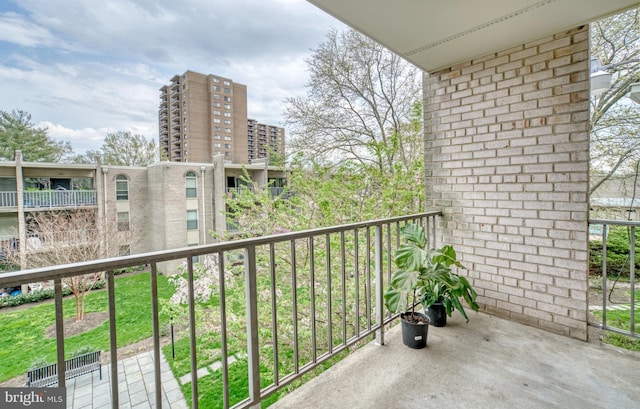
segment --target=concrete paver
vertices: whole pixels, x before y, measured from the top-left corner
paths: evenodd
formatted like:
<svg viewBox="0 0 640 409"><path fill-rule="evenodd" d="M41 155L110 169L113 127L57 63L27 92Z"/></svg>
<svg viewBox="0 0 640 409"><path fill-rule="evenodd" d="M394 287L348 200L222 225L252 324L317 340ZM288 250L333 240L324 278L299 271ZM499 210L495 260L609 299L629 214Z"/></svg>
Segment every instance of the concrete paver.
<svg viewBox="0 0 640 409"><path fill-rule="evenodd" d="M118 376L119 408L155 408L155 379L152 352L145 352L118 362ZM102 380L96 372L67 381L67 409L102 408L112 408L111 401L110 364L102 367ZM188 408L178 384L162 354L161 356L161 373L163 397L163 408L178 409Z"/></svg>

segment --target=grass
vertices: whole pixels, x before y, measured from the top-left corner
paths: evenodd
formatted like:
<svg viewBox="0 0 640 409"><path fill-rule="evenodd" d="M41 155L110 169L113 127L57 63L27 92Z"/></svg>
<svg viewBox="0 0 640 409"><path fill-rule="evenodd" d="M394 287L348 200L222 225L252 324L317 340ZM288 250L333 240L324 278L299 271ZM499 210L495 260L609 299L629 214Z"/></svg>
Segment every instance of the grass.
<svg viewBox="0 0 640 409"><path fill-rule="evenodd" d="M234 405L249 397L246 324L245 286L243 274L232 274L225 279L228 356L235 356L236 360L229 367L229 404ZM288 264L279 262L275 274L277 298L278 358L280 379L295 372L294 363L294 341L292 321L293 290ZM196 355L198 368L206 367L221 359L220 306L219 292L217 288L210 299L196 305ZM261 387L265 388L275 382L272 328L272 316L270 288L271 279L267 271L259 268L257 276L258 312L258 337ZM295 290L297 313L298 357L300 367L312 362L312 334L310 323L311 286L308 273L303 262L298 262L298 272ZM342 285L346 286L347 305L354 306L354 277L343 278L337 274L332 274L332 340L335 348L342 344L341 313ZM326 274L318 273L315 279L316 327L317 344L316 351L318 357L328 352L327 311L327 290ZM172 359L171 345L164 346L163 352L174 374L178 378L191 372L190 349L189 337L186 328L176 332L175 359ZM198 403L208 408L221 408L223 393L222 371L218 370L198 379ZM263 407L267 407L284 395L328 368L348 355L350 350L346 350L325 361L313 370L262 401ZM188 405L191 405L192 383L180 386ZM325 261L325 255L323 246L318 245L316 259ZM356 321L353 308L346 311L348 323ZM347 329L347 339L354 335L354 328L351 324ZM365 295L361 292L360 307L363 312ZM320 265L318 271L326 271L325 265ZM341 271L338 266L330 271ZM299 254L299 260L305 259ZM179 320L184 323L186 317Z"/></svg>
<svg viewBox="0 0 640 409"><path fill-rule="evenodd" d="M640 351L640 340L632 337L616 333L610 331L606 331L603 338L603 342L626 349L634 351ZM613 327L619 328L623 330L630 331L630 319L631 317L630 310L613 310L607 309L607 325ZM634 316L634 329L636 333L640 333L640 309L636 308ZM602 320L602 311L593 311L593 314L601 320Z"/></svg>
<svg viewBox="0 0 640 409"><path fill-rule="evenodd" d="M12 311L1 312L0 329L0 382L25 374L33 362L45 360L49 362L56 362L56 338L47 338L44 333L46 328L55 324L55 312L53 303L47 303ZM152 336L150 283L149 272L140 274L117 277L115 283L117 342L118 347L125 346ZM104 351L109 351L109 325L108 320L99 326L89 331L65 339L65 351L67 358L74 351L87 346ZM85 313L96 312L106 312L108 307L107 290L93 291L86 296ZM160 299L168 299L172 293L172 288L168 283L166 277L158 276L158 293ZM73 297L65 297L63 304L64 318L75 316L75 303ZM161 313L161 322L167 322L168 318Z"/></svg>

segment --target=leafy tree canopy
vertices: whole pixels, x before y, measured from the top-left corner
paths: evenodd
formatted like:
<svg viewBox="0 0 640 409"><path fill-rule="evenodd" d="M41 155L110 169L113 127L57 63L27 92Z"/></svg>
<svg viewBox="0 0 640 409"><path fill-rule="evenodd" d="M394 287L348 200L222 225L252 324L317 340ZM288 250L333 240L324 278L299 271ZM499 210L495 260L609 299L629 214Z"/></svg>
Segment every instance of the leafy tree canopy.
<svg viewBox="0 0 640 409"><path fill-rule="evenodd" d="M625 98L632 83L640 82L640 21L640 10L638 8L591 23L591 53L603 66L610 65L613 76L611 87L607 91L591 97L591 191L592 195L605 182L617 174L631 174L640 156L640 106Z"/></svg>
<svg viewBox="0 0 640 409"><path fill-rule="evenodd" d="M82 155L78 155L73 158L76 163L95 163L96 158L100 158L103 164L117 166L144 166L158 161L159 151L155 142L147 139L142 134L133 134L129 131L119 131L114 133L107 133L100 150L91 150Z"/></svg>
<svg viewBox="0 0 640 409"><path fill-rule="evenodd" d="M38 128L32 123L30 114L24 111L18 110L14 110L10 112L0 111L0 160L11 161L15 159L15 151L20 150L24 161L33 162L61 162L68 156L72 154L73 150L69 142L57 141L48 136L46 128Z"/></svg>

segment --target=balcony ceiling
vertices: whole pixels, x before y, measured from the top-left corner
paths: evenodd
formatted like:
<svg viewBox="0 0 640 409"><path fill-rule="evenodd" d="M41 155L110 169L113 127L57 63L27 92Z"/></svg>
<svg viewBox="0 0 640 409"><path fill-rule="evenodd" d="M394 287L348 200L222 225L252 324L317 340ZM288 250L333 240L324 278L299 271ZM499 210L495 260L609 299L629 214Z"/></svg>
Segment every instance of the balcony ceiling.
<svg viewBox="0 0 640 409"><path fill-rule="evenodd" d="M307 0L311 3L352 27L382 44L428 72L432 72L501 50L579 26L609 15L640 6L640 0L445 0Z"/></svg>

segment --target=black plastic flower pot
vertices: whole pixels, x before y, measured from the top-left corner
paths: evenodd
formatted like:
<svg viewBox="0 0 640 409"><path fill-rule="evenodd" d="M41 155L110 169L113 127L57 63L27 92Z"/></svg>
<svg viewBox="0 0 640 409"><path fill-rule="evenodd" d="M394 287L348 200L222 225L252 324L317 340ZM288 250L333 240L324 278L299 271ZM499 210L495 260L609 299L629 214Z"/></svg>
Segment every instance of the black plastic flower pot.
<svg viewBox="0 0 640 409"><path fill-rule="evenodd" d="M410 313L405 313L401 314L403 344L410 348L419 349L426 347L429 323L430 321L427 315L421 313L413 312L413 318L407 316L412 314Z"/></svg>
<svg viewBox="0 0 640 409"><path fill-rule="evenodd" d="M427 311L427 315L430 319L433 326L438 327L442 327L446 326L447 317L446 313L446 309L442 303L436 303L428 307Z"/></svg>

